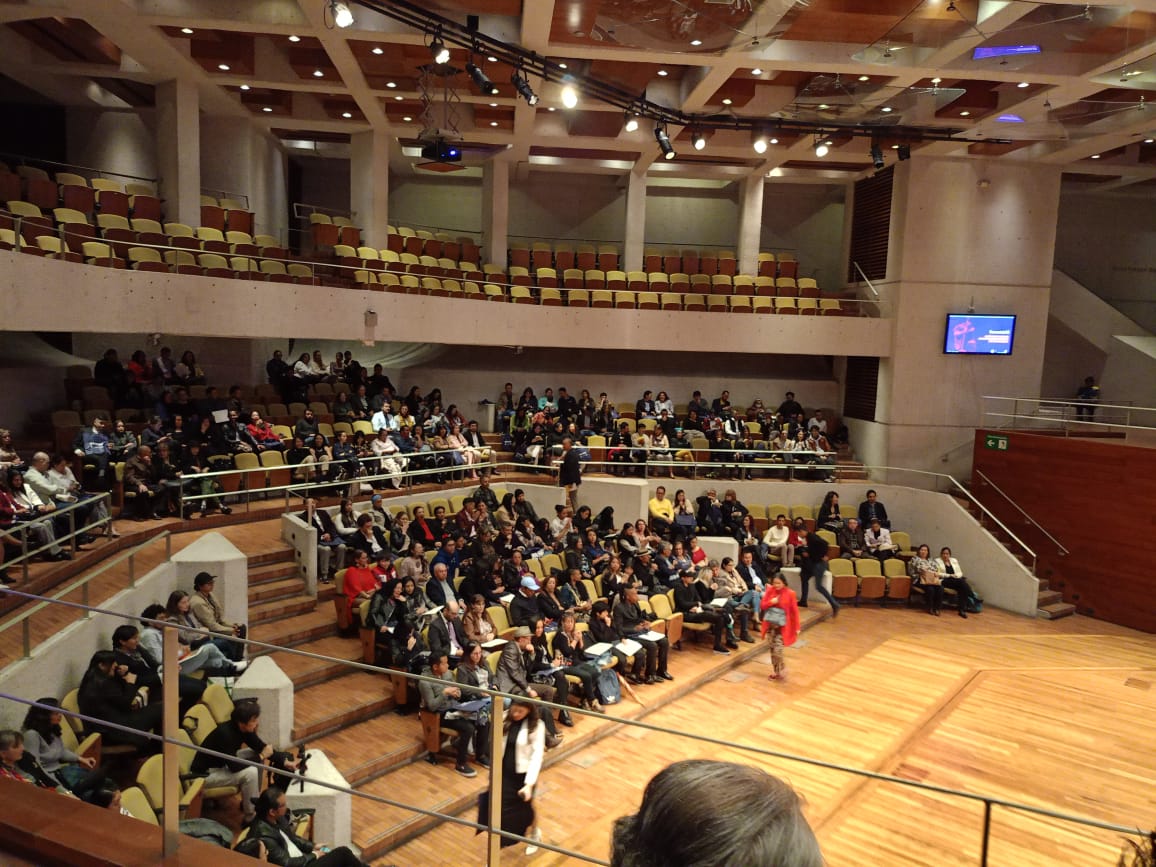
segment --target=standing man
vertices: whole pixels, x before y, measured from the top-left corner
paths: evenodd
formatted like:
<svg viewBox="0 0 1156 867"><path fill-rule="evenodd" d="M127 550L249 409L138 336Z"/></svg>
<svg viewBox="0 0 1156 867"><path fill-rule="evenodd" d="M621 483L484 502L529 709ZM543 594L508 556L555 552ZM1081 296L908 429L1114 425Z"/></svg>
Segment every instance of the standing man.
<svg viewBox="0 0 1156 867"><path fill-rule="evenodd" d="M573 440L569 437L564 437L562 441L563 454L559 477L559 484L566 490L569 504L572 510L577 510L577 490L581 482L581 468L580 461L577 451L573 449Z"/></svg>
<svg viewBox="0 0 1156 867"><path fill-rule="evenodd" d="M831 607L833 617L837 617L840 607L824 586L823 579L828 568L829 558L829 545L818 533L814 532L806 534L807 561L804 565L804 570L802 574L802 597L798 604L803 607L808 607L807 601L809 592L810 578L813 578L817 590L827 601Z"/></svg>

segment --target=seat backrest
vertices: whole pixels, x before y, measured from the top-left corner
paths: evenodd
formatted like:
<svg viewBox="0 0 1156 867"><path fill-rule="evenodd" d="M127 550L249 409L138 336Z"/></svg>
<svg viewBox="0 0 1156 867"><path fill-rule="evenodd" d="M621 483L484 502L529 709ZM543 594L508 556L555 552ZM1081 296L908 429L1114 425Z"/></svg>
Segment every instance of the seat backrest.
<svg viewBox="0 0 1156 867"><path fill-rule="evenodd" d="M208 706L214 718L219 725L229 719L233 711L234 704L227 691L220 684L210 683L206 688L202 696L202 703Z"/></svg>
<svg viewBox="0 0 1156 867"><path fill-rule="evenodd" d="M61 700L60 704L62 709L74 713L80 713L78 702L78 689L73 689L66 694ZM83 721L71 716L66 715L64 718L77 735L84 731Z"/></svg>
<svg viewBox="0 0 1156 867"><path fill-rule="evenodd" d="M180 724L190 735L194 743L200 747L211 732L217 727L217 723L210 709L205 704L197 704L189 708Z"/></svg>
<svg viewBox="0 0 1156 867"><path fill-rule="evenodd" d="M132 817L155 826L159 825L158 819L144 792L136 786L132 786L123 790L121 794L121 806L130 813Z"/></svg>
<svg viewBox="0 0 1156 867"><path fill-rule="evenodd" d="M500 634L510 627L508 617L505 608L499 605L487 607L487 611L494 623L497 633Z"/></svg>
<svg viewBox="0 0 1156 867"><path fill-rule="evenodd" d="M136 784L145 795L147 800L154 810L160 810L163 804L164 793L163 772L163 756L158 754L148 758L141 767L136 778Z"/></svg>

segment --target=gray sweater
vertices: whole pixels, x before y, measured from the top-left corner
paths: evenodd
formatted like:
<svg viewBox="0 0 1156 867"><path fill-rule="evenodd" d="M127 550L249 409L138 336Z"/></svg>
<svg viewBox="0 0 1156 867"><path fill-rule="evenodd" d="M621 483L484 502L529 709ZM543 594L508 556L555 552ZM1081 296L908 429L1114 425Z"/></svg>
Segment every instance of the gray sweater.
<svg viewBox="0 0 1156 867"><path fill-rule="evenodd" d="M24 732L24 744L25 750L35 757L43 769L49 773L53 773L60 769L62 765L79 761L80 757L71 751L66 749L61 738L56 736L49 744L37 731L29 729Z"/></svg>

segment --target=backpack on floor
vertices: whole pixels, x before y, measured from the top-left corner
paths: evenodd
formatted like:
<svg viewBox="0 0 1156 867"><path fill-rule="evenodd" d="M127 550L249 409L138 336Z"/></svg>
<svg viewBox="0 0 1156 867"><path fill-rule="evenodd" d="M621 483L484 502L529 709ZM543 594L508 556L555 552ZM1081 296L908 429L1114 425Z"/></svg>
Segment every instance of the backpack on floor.
<svg viewBox="0 0 1156 867"><path fill-rule="evenodd" d="M618 703L621 699L621 688L618 677L613 669L605 669L600 673L596 682L596 688L600 703L604 705L610 705Z"/></svg>

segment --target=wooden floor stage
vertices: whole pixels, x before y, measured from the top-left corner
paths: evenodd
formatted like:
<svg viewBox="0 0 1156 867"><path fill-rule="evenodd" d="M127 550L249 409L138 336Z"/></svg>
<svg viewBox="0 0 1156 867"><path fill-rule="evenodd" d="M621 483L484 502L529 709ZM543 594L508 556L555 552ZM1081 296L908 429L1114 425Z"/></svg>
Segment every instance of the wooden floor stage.
<svg viewBox="0 0 1156 867"><path fill-rule="evenodd" d="M1079 616L1048 623L991 610L965 620L948 615L935 619L918 610L846 608L838 619L815 624L788 653L789 679L784 684L768 682L769 659L762 653L646 717L646 721L674 730L707 734L739 744L764 746L911 779L982 793L1125 825L1156 826L1156 692L1156 642L1149 636ZM711 756L758 765L789 780L806 799L808 815L830 865L978 865L983 815L981 804L793 762L764 759L736 749L722 750L674 735L623 728L544 770L535 804L546 840L605 859L612 820L637 808L645 782L671 760ZM1121 846L1119 835L995 807L990 865L1114 865ZM485 838L448 823L403 844L374 863L403 866L485 864ZM530 858L514 847L503 852L503 863L545 865L581 863L544 850Z"/></svg>

